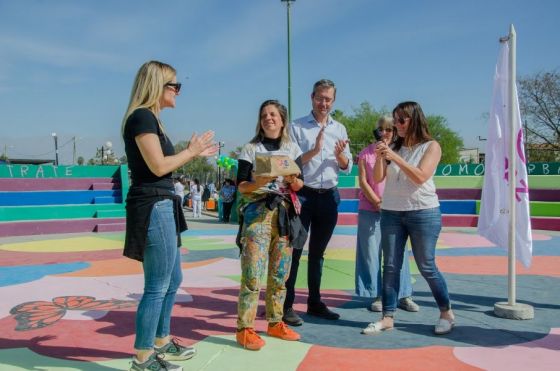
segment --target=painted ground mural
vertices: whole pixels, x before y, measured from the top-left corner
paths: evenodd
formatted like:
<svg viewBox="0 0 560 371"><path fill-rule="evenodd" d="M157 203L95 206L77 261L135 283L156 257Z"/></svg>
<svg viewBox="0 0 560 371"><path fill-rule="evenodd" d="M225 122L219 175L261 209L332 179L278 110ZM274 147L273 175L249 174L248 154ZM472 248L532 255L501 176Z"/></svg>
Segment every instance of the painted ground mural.
<svg viewBox="0 0 560 371"><path fill-rule="evenodd" d="M377 336L362 336L359 331L379 316L366 309L368 301L353 297L355 240L355 226L338 226L330 243L324 265L323 295L325 302L342 315L339 321L326 321L303 315L306 324L298 329L302 336L301 342L286 342L262 335L268 344L259 352L245 351L235 343L236 306L240 271L237 248L234 243L236 226L219 224L210 219L190 224L191 229L184 233L183 266L184 279L173 313L172 328L176 337L184 344L194 345L199 353L192 359L181 363L186 370L472 370L557 370L560 357L560 232L534 231L534 259L530 270L518 265L517 301L534 305L535 319L528 321L513 321L493 316L493 303L507 299L507 259L505 251L491 244L470 228L445 228L438 243L438 265L447 278L457 322L455 330L448 336L435 337L431 332L438 312L428 287L411 260L414 277L414 299L422 307L419 313L397 312L397 329ZM134 334L134 313L144 283L140 263L121 257L124 233L118 232L0 238L0 370L125 370L129 368ZM305 312L305 274L299 274L296 310ZM263 305L259 310L257 330L262 333L266 328ZM300 270L305 273L306 265L303 257Z"/></svg>

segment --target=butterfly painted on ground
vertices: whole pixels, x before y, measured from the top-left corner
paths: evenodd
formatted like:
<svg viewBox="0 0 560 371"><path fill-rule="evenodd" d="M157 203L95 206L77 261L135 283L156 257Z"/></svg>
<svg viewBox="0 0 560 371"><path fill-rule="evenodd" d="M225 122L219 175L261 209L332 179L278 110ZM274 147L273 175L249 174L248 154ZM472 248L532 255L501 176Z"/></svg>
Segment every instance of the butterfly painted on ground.
<svg viewBox="0 0 560 371"><path fill-rule="evenodd" d="M10 310L10 314L14 315L17 322L16 331L24 331L38 329L52 325L64 317L68 310L93 311L106 311L133 307L139 304L135 301L129 301L113 299L105 300L97 300L93 297L87 296L63 296L61 297L55 297L52 302L42 301L35 301L23 303L16 306Z"/></svg>

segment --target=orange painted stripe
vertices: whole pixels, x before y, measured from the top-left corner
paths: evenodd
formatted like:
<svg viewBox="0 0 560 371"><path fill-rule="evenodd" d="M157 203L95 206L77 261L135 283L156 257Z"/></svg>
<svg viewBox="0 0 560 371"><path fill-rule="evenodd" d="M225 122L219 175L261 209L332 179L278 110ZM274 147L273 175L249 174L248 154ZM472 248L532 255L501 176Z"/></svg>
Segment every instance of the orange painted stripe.
<svg viewBox="0 0 560 371"><path fill-rule="evenodd" d="M138 274L142 274L143 271L141 262L123 257L123 258L108 260L90 262L90 267L79 271L61 274L57 276L70 277L87 277L110 276L114 276ZM183 262L181 265L183 269L189 269L203 266L215 263L223 259L219 257L217 258L195 262Z"/></svg>
<svg viewBox="0 0 560 371"><path fill-rule="evenodd" d="M462 274L508 275L508 258L505 256L437 256L436 261L439 269L443 272ZM519 275L540 275L556 277L560 277L560 256L533 256L531 267L528 269L518 262L516 264L516 273Z"/></svg>
<svg viewBox="0 0 560 371"><path fill-rule="evenodd" d="M453 347L434 346L410 349L393 349L379 350L357 349L346 349L321 346L312 346L298 368L298 371L313 371L318 370L327 371L397 370L405 370L409 371L420 370L442 371L457 370L465 371L480 370L479 368L466 364L456 358L453 354ZM366 342L368 337L362 335Z"/></svg>

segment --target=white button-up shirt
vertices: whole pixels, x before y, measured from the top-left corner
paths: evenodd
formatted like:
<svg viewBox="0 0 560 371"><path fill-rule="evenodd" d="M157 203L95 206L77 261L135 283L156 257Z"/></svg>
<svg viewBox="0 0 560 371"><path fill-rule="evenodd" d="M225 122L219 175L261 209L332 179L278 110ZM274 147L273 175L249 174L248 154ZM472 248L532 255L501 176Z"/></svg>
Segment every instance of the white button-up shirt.
<svg viewBox="0 0 560 371"><path fill-rule="evenodd" d="M323 140L323 145L320 153L312 158L309 162L303 165L304 182L306 186L318 189L327 189L337 186L338 182L338 175L339 171L349 174L352 168L352 156L348 144L345 146L344 153L348 160L348 164L347 168L343 170L339 168L334 151L336 142L341 139L346 140L348 139L346 128L340 123L336 121L329 115L327 123L325 128ZM304 154L314 148L316 139L322 126L316 120L312 113L308 115L297 119L290 125L290 136L299 146Z"/></svg>

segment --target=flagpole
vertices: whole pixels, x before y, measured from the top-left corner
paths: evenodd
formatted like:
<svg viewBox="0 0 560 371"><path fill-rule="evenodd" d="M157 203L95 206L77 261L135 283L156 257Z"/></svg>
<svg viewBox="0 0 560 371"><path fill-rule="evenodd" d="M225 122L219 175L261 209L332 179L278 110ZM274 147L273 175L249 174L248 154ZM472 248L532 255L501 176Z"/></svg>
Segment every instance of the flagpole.
<svg viewBox="0 0 560 371"><path fill-rule="evenodd" d="M515 199L516 177L516 164L517 158L515 150L516 146L516 132L513 128L517 118L515 87L516 81L516 33L513 24L511 24L508 40L509 46L509 61L508 65L509 71L509 82L508 86L509 94L509 106L510 110L509 114L511 131L510 129L509 162L509 179L510 213L508 243L508 270L509 274L508 285L508 304L513 307L516 303L516 255L515 251L516 221L516 203Z"/></svg>
<svg viewBox="0 0 560 371"><path fill-rule="evenodd" d="M510 24L510 31L508 36L500 38L500 42L508 42L509 46L508 77L508 90L509 120L510 131L509 146L508 170L509 190L509 216L508 241L508 302L499 302L494 304L494 312L496 316L509 319L525 320L534 318L534 312L533 307L527 304L520 303L516 303L516 253L515 249L516 239L516 168L517 157L516 150L517 132L514 130L518 112L517 109L516 78L516 33L513 24Z"/></svg>

